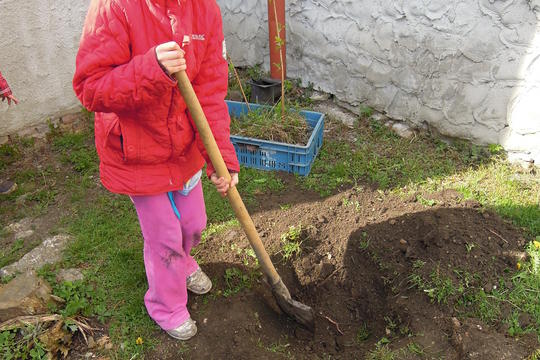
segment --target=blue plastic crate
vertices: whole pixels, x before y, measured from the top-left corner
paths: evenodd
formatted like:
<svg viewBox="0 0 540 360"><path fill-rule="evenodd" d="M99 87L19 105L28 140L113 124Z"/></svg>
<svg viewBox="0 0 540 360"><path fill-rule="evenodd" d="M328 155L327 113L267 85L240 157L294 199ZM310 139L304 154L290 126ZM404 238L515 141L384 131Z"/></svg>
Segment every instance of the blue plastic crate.
<svg viewBox="0 0 540 360"><path fill-rule="evenodd" d="M310 111L300 111L300 114L304 116L307 123L313 130L307 145L303 146L244 137L241 136L231 135L231 141L235 147L236 153L240 163L245 166L265 170L277 170L307 176L311 169L312 164L321 147L323 142L324 114ZM248 112L247 106L244 102L226 101L231 116L239 116ZM250 109L269 108L269 106L250 104Z"/></svg>

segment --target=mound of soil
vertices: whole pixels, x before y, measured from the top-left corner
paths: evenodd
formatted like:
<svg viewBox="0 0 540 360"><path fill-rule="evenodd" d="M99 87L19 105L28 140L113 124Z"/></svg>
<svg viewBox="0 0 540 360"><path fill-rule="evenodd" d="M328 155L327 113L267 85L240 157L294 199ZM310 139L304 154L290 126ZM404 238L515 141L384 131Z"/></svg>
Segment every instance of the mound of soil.
<svg viewBox="0 0 540 360"><path fill-rule="evenodd" d="M323 200L305 193L299 198L300 190L289 184L287 193L270 195L257 209L252 209L254 221L282 277L294 298L312 307L316 314L316 331L311 333L283 315L274 303L267 284L253 267L253 259L248 255L249 245L241 229L233 229L207 240L198 251L202 266L214 280L214 289L211 295L190 297L189 308L199 327L199 334L187 343L187 349L163 333L158 334L159 344L148 356L153 359L280 359L364 359L382 338L390 339L390 349L396 349L400 359L416 359L415 351L407 351L407 345L414 343L423 352L423 358L468 359L520 359L530 355L537 343L534 335L517 338L508 337L502 324L484 324L479 320L465 316L453 306L453 293L439 301L411 284L411 274L429 279L435 273L439 279L449 279L456 283L464 273L478 274L471 278L471 287L490 289L516 261L512 257L525 242L521 233L496 215L485 211L472 201L464 201L457 192L446 191L430 197L435 206L426 206L416 201L416 197L403 199L368 189L347 191ZM280 237L292 226L302 225L301 254L288 261L283 260ZM246 286L235 294L224 296L226 289L231 287L224 279L225 270L234 268L246 275ZM295 204L283 211L283 204Z"/></svg>

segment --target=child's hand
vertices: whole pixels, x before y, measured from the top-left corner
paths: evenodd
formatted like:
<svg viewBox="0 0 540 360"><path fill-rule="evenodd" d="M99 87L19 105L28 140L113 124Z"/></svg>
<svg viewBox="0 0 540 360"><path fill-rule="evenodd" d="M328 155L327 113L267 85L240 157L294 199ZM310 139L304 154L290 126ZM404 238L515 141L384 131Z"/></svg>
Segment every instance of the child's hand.
<svg viewBox="0 0 540 360"><path fill-rule="evenodd" d="M222 197L226 197L228 189L233 187L237 185L239 180L238 177L238 173L233 172L229 175L231 175L231 180L230 184L226 181L224 177L222 177L218 178L217 174L214 172L210 177L211 182L216 186L216 190L219 192Z"/></svg>
<svg viewBox="0 0 540 360"><path fill-rule="evenodd" d="M3 103L7 98L8 106L11 105L11 101L15 102L14 103L14 104L18 104L18 99L16 98L11 94L9 95L1 95L2 101Z"/></svg>
<svg viewBox="0 0 540 360"><path fill-rule="evenodd" d="M184 58L184 52L176 42L172 41L170 42L164 43L157 46L155 50L157 59L159 63L165 70L169 76L177 72L186 70L186 62Z"/></svg>

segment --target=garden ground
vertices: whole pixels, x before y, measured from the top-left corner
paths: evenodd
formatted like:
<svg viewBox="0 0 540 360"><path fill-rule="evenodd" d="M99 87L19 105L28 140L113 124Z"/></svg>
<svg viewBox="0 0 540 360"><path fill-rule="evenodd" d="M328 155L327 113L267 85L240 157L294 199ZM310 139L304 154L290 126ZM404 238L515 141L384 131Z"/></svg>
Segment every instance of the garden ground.
<svg viewBox="0 0 540 360"><path fill-rule="evenodd" d="M96 329L92 335L98 344L89 349L79 331L75 331L68 358L91 356L116 359L220 359L227 358L250 359L329 359L507 359L538 358L540 330L540 224L540 179L535 169L525 169L507 164L498 146L482 148L459 141L446 142L421 133L412 139L402 139L372 118L368 108L351 128L329 117L326 124L325 143L309 177L301 178L285 174L242 169L240 189L263 241L294 298L313 307L316 313L316 331L312 334L284 316L274 304L253 253L229 206L204 182L209 225L194 255L214 281L214 289L206 296L191 296L188 307L199 328L199 335L187 342L175 341L159 330L147 315L142 300L146 287L140 230L129 198L108 193L99 184L91 127L85 126L77 132L52 128L47 140L17 139L0 147L0 173L17 181L18 191L0 199L0 225L4 226L26 217L32 219L35 235L16 242L12 233L3 230L1 267L16 260L50 234L68 233L74 236L61 263L43 268L39 274L52 282L54 293L66 301L64 308L50 308L67 319L85 315ZM39 335L46 327L30 327L0 333L0 354L24 355L44 347ZM60 268L81 268L86 280L69 284L53 281ZM83 123L91 124L89 114L82 114Z"/></svg>

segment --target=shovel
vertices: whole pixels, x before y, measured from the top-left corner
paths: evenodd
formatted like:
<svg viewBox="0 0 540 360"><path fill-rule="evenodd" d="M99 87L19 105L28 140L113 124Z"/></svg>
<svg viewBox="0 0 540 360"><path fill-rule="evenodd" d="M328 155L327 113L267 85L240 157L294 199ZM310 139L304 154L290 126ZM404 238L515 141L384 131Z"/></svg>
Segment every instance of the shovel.
<svg viewBox="0 0 540 360"><path fill-rule="evenodd" d="M264 247L252 220L236 188L232 187L227 191L227 196L236 216L245 232L251 245L254 250L263 271L272 287L272 292L275 299L279 306L284 312L309 329L314 330L314 317L312 308L292 299L289 291L283 282L272 263L270 258ZM207 120L189 79L185 71L174 73L178 83L178 87L187 105L209 157L217 173L217 177L223 177L230 183L231 177L209 126Z"/></svg>

